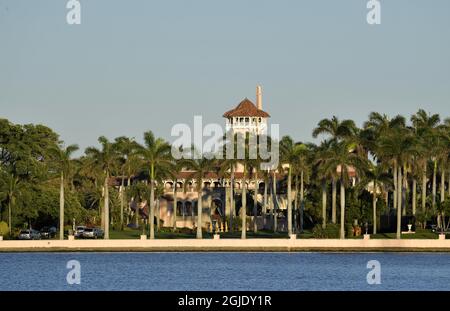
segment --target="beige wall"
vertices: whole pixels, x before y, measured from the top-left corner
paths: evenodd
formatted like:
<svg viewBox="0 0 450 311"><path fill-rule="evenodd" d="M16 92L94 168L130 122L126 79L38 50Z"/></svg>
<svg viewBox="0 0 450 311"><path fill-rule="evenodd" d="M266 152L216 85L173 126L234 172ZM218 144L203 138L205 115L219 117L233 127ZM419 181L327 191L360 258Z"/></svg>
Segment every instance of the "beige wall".
<svg viewBox="0 0 450 311"><path fill-rule="evenodd" d="M383 240L379 239L369 240L360 240L350 239L346 240L324 239L249 239L245 240L237 239L222 239L218 240L208 239L199 240L193 239L141 240L65 240L64 241L54 240L22 241L0 241L0 251L66 250L69 251L87 250L108 251L124 251L128 250L143 251L299 251L314 250L343 251L347 250L376 251L385 251L389 250L404 251L414 250L429 251L433 250L450 251L450 240L420 240L416 239L406 240Z"/></svg>

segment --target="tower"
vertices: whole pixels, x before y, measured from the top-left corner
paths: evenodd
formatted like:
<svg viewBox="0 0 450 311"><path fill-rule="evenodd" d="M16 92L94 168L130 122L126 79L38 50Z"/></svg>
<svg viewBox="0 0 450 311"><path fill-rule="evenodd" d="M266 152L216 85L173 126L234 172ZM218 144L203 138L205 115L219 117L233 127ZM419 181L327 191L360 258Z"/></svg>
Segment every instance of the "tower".
<svg viewBox="0 0 450 311"><path fill-rule="evenodd" d="M226 122L226 129L227 131L231 130L235 133L245 133L250 132L256 134L267 134L267 122L270 115L266 112L262 110L262 90L261 86L257 86L256 91L256 105L251 101L247 98L240 102L237 107L231 110L224 113L223 117L227 119Z"/></svg>

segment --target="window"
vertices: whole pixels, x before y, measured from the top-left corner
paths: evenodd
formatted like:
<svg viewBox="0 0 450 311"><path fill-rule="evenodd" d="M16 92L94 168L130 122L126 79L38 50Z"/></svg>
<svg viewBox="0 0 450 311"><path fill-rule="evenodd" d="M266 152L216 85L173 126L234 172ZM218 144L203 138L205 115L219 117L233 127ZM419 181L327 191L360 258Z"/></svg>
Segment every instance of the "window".
<svg viewBox="0 0 450 311"><path fill-rule="evenodd" d="M249 117L245 118L245 123L248 124L249 122L249 118L247 118Z"/></svg>
<svg viewBox="0 0 450 311"><path fill-rule="evenodd" d="M260 117L258 121L259 122L261 123L262 119Z"/></svg>

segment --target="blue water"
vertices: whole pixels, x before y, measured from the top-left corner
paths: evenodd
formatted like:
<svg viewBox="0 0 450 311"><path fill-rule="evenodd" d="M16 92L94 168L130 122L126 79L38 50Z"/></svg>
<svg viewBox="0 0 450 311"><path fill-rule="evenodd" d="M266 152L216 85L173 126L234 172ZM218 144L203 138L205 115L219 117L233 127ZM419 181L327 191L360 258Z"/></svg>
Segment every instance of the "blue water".
<svg viewBox="0 0 450 311"><path fill-rule="evenodd" d="M181 290L236 290L240 291L255 290L450 290L450 254L438 253L0 253L0 290ZM381 285L368 285L366 276L369 270L366 266L369 260L379 260L381 267ZM66 276L70 269L66 268L68 260L78 260L80 264L81 281L79 285L69 285L66 280Z"/></svg>

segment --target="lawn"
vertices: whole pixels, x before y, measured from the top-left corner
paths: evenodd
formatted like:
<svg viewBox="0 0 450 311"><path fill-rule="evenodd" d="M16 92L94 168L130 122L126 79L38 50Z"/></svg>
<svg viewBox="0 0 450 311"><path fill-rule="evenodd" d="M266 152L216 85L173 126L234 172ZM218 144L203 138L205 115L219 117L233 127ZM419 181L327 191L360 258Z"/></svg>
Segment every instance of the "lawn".
<svg viewBox="0 0 450 311"><path fill-rule="evenodd" d="M196 232L189 229L179 229L175 232L168 228L162 228L161 230L155 232L155 238L160 239L183 239L196 238ZM142 229L125 228L123 231L117 230L110 230L110 239L139 239L142 233ZM280 232L274 233L271 231L263 230L256 233L249 231L247 233L247 238L289 238L286 232ZM417 229L416 234L403 234L401 239L438 239L438 234L431 232L431 230ZM375 235L371 235L371 239L396 239L396 233L379 233ZM232 232L220 233L221 238L226 239L235 238L237 239L241 237L241 232L239 231ZM306 230L302 233L297 234L297 239L310 239L314 237L311 231ZM203 232L203 238L208 239L214 238L212 234L207 232ZM357 237L351 237L348 239L363 239L362 235ZM450 234L446 236L450 239Z"/></svg>

